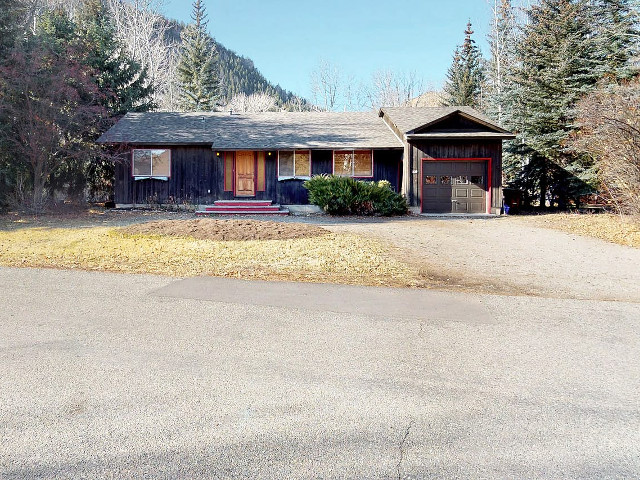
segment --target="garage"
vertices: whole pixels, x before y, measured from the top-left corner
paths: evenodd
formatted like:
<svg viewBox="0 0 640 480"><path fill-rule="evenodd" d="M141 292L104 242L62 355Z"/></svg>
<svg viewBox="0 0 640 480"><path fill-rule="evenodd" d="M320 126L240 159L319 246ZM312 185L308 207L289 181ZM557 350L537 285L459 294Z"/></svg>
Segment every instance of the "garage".
<svg viewBox="0 0 640 480"><path fill-rule="evenodd" d="M422 205L421 212L426 213L487 213L488 209L489 173L486 167L491 163L485 159L456 159L438 160L422 159Z"/></svg>

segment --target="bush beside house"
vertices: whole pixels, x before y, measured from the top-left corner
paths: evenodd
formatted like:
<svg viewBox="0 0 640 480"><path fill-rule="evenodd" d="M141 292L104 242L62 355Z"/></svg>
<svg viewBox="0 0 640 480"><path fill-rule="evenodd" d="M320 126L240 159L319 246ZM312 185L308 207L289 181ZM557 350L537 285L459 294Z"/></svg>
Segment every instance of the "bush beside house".
<svg viewBox="0 0 640 480"><path fill-rule="evenodd" d="M309 202L322 208L326 212L333 215L380 215L384 216L403 215L408 212L408 205L405 197L393 191L389 182L384 180L375 182L356 180L350 177L343 177L332 175L317 175L306 181L303 186L309 191Z"/></svg>

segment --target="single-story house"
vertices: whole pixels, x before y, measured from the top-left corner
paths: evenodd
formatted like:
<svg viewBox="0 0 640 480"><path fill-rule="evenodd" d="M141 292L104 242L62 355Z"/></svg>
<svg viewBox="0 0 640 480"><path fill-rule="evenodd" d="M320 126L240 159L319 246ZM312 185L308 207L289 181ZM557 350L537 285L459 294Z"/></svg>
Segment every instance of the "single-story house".
<svg viewBox="0 0 640 480"><path fill-rule="evenodd" d="M303 181L316 174L333 174L375 181L387 180L395 190L403 193L416 211L438 213L499 213L502 206L502 141L515 136L470 107L394 107L368 112L195 113L156 112L127 114L98 139L99 143L116 146L126 151L126 160L116 165L114 201L119 206L159 203L211 204L216 201L249 199L271 201L286 205L308 205L308 193L303 187Z"/></svg>

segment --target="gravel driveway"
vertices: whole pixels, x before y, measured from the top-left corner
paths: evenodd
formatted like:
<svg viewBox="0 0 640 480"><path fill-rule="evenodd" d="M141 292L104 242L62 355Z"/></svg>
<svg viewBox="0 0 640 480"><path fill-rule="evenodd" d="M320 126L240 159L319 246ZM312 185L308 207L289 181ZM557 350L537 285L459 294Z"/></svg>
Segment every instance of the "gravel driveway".
<svg viewBox="0 0 640 480"><path fill-rule="evenodd" d="M434 279L439 286L490 293L541 296L545 297L640 302L640 249L622 246L591 238L528 225L527 218L507 217L468 219L442 219L418 217L408 217L401 219L353 222L338 220L323 226L337 232L344 231L373 236L398 248L398 254L419 264L424 274Z"/></svg>
<svg viewBox="0 0 640 480"><path fill-rule="evenodd" d="M312 215L305 216L274 217L268 216L242 217L269 221L313 223L337 232L349 232L374 237L392 246L399 257L416 265L435 288L504 295L527 295L556 298L622 301L640 303L640 249L618 245L594 238L533 226L529 217L451 218L412 216L393 218L355 218ZM72 218L44 217L31 224L41 226L70 226L74 227L107 226L119 227L137 223L164 219L193 220L193 213L108 211L103 215ZM27 224L12 224L5 221L0 228L18 228Z"/></svg>

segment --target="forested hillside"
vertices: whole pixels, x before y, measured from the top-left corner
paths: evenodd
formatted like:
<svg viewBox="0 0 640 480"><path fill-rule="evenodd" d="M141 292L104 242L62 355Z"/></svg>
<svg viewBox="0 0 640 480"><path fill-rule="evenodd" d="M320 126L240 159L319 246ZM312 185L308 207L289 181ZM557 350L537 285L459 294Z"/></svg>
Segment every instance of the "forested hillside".
<svg viewBox="0 0 640 480"><path fill-rule="evenodd" d="M272 85L255 66L252 60L236 53L214 39L213 43L218 54L218 64L221 87L220 103L226 105L238 94L252 95L253 94L264 93L275 98L277 105L288 110L308 110L311 106L308 101L283 88L279 85ZM181 40L180 34L186 25L167 19L169 27L166 32L167 44L179 44Z"/></svg>

